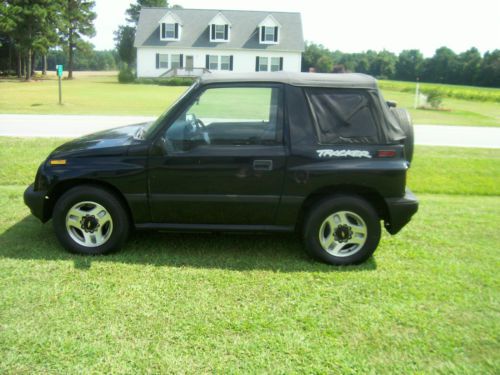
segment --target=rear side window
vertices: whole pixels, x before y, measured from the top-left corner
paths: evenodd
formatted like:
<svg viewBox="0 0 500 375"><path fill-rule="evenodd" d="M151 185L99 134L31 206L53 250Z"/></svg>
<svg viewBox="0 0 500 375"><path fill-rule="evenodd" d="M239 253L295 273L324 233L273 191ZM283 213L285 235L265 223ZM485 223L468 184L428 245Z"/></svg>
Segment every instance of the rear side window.
<svg viewBox="0 0 500 375"><path fill-rule="evenodd" d="M306 93L316 124L320 143L339 143L343 142L356 143L361 143L368 142L377 137L377 130L373 115L370 109L370 100L369 96L362 92L350 90L329 89L321 88L307 88Z"/></svg>

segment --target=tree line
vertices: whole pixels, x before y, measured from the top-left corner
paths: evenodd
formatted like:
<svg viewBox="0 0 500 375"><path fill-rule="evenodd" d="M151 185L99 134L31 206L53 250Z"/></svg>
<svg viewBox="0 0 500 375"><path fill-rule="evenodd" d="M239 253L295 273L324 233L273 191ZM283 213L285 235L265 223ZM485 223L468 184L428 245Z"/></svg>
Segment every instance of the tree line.
<svg viewBox="0 0 500 375"><path fill-rule="evenodd" d="M10 70L14 67L19 78L24 76L26 80L30 80L37 61L42 61L42 73L46 75L49 51L55 48L61 48L67 56L68 74L70 80L73 76L75 53L91 50L92 46L82 38L95 36L95 29L93 23L96 17L94 10L95 1L85 0L1 0L0 5L0 39L2 58L0 62Z"/></svg>
<svg viewBox="0 0 500 375"><path fill-rule="evenodd" d="M332 51L319 44L307 43L302 58L302 71L308 71L313 70L317 72L355 72L368 74L381 79L391 79L407 81L415 81L419 79L426 82L470 85L492 87L500 87L500 49L489 51L482 55L475 47L458 54L449 48L443 47L437 49L432 57L424 58L423 54L417 49L404 50L399 55L385 50L378 52L371 50L359 53L344 53L340 51Z"/></svg>

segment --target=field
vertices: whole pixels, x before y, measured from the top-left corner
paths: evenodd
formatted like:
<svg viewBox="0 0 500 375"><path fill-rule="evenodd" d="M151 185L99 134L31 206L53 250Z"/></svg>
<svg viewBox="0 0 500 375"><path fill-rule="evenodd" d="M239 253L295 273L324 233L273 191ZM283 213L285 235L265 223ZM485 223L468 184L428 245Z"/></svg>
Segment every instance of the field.
<svg viewBox="0 0 500 375"><path fill-rule="evenodd" d="M384 235L379 248L371 260L360 266L334 267L314 262L305 255L297 238L289 235L233 235L136 233L122 252L106 257L85 257L66 254L57 244L50 223L42 225L31 216L22 202L23 187L33 180L37 165L60 140L0 138L0 359L0 373L399 373L441 373L496 374L500 373L500 276L498 272L500 264L500 150L417 147L408 183L421 200L421 209L410 225L395 237Z"/></svg>
<svg viewBox="0 0 500 375"><path fill-rule="evenodd" d="M0 79L0 113L53 114L90 114L113 115L147 115L156 116L163 112L185 89L184 87L172 87L138 84L119 84L115 76L93 73L77 74L74 81L63 81L63 106L58 105L57 81L52 77L48 80L28 82ZM500 126L500 103L496 101L483 101L466 99L444 98L443 105L447 110L413 110L414 96L414 85L410 83L382 81L380 82L385 99L397 101L399 106L409 108L415 123L420 124L437 124L483 126ZM465 93L469 90L474 93L476 99L482 96L497 98L500 89L472 88L447 85L439 85L448 90Z"/></svg>

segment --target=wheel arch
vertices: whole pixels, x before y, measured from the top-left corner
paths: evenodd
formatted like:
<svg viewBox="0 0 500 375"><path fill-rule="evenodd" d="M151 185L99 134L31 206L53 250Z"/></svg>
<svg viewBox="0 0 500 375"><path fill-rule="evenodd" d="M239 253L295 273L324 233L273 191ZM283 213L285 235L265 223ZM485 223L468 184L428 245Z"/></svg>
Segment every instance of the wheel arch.
<svg viewBox="0 0 500 375"><path fill-rule="evenodd" d="M310 193L302 203L299 213L299 216L297 222L297 228L299 229L303 227L305 217L310 209L319 201L328 197L333 197L343 195L347 195L357 197L365 200L372 205L380 219L385 221L389 220L389 211L386 203L381 194L374 189L362 186L354 185L332 185L330 186L320 188Z"/></svg>
<svg viewBox="0 0 500 375"><path fill-rule="evenodd" d="M125 197L119 189L110 183L98 180L90 179L73 179L61 181L54 186L48 194L50 198L46 207L46 214L48 218L52 218L54 208L59 198L66 192L75 187L84 185L96 187L107 191L115 196L122 204L128 216L129 222L133 224L133 216L129 205Z"/></svg>

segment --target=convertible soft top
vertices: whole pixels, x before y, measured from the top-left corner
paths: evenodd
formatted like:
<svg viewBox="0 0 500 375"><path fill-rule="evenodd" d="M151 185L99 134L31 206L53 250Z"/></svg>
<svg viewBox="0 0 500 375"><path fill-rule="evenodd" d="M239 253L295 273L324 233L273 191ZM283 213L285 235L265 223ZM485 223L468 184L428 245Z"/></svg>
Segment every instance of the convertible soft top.
<svg viewBox="0 0 500 375"><path fill-rule="evenodd" d="M372 77L364 74L354 73L331 74L319 73L280 72L273 72L229 73L207 73L201 76L200 80L201 84L232 82L272 82L283 83L295 86L318 87L343 88L377 89L377 81Z"/></svg>

